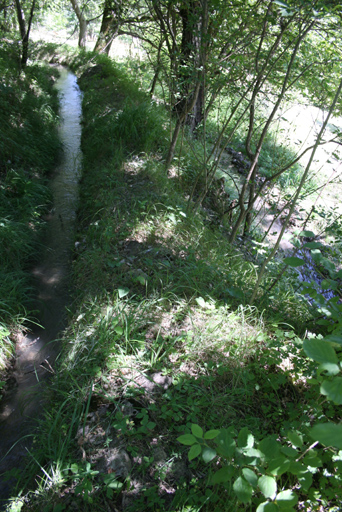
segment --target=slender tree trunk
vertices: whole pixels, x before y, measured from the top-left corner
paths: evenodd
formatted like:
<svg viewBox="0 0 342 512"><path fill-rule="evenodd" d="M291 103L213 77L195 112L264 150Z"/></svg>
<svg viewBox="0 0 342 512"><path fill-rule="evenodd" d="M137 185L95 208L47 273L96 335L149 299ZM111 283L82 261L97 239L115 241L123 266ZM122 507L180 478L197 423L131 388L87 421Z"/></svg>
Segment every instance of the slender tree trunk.
<svg viewBox="0 0 342 512"><path fill-rule="evenodd" d="M122 11L121 0L115 0L113 4L113 0L105 0L104 10L102 20L101 26L97 41L95 45L94 51L101 53L106 53L108 56L113 40L117 36L120 24L121 12Z"/></svg>
<svg viewBox="0 0 342 512"><path fill-rule="evenodd" d="M188 113L192 110L197 99L200 87L200 83L198 83L196 88L192 96L191 102L186 104L183 111L179 116L177 120L176 127L175 127L166 162L166 170L168 170L173 158L179 133L181 129L185 122Z"/></svg>
<svg viewBox="0 0 342 512"><path fill-rule="evenodd" d="M15 0L17 15L19 26L22 42L22 50L21 65L23 69L26 66L28 58L28 54L29 36L31 28L34 12L36 0L33 0L31 6L28 25L26 29L26 23L24 11L22 9L21 5L20 0Z"/></svg>
<svg viewBox="0 0 342 512"><path fill-rule="evenodd" d="M25 38L26 32L26 22L24 13L21 7L20 0L15 0L17 15L19 26L21 38L22 40Z"/></svg>
<svg viewBox="0 0 342 512"><path fill-rule="evenodd" d="M83 13L78 4L77 0L70 0L71 4L79 22L79 35L78 46L81 48L85 48L86 44L87 32L87 27L88 23Z"/></svg>
<svg viewBox="0 0 342 512"><path fill-rule="evenodd" d="M205 43L208 25L208 7L207 0L200 2L197 0L190 0L190 2L182 5L180 12L182 20L182 39L180 49L181 56L180 61L180 67L181 71L178 77L179 87L181 94L180 100L175 104L174 109L178 117L171 144L169 150L166 162L166 170L170 166L174 153L179 133L186 122L190 127L193 132L203 119L205 91L204 86L205 69L207 53L206 43Z"/></svg>
<svg viewBox="0 0 342 512"><path fill-rule="evenodd" d="M161 60L161 51L163 43L163 38L161 38L158 48L157 59L157 63L153 80L151 85L150 94L151 98L153 96L154 92L158 79L160 71L162 67Z"/></svg>

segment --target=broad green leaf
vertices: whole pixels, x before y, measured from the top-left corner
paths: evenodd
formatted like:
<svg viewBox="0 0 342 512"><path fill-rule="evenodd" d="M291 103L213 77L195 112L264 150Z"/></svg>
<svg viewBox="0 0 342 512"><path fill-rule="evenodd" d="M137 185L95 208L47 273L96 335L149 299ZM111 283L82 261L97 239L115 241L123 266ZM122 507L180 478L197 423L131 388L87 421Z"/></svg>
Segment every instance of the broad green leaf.
<svg viewBox="0 0 342 512"><path fill-rule="evenodd" d="M238 479L234 482L233 487L233 489L236 494L238 498L242 503L246 503L250 502L253 493L253 489L251 485L243 478L242 477L238 477Z"/></svg>
<svg viewBox="0 0 342 512"><path fill-rule="evenodd" d="M318 375L319 375L323 372L327 372L327 375L332 376L337 375L340 371L340 369L338 365L334 363L324 363L320 364L317 370Z"/></svg>
<svg viewBox="0 0 342 512"><path fill-rule="evenodd" d="M246 449L242 449L243 454L247 457L257 459L259 459L263 457L263 454L260 452L261 451L254 448L250 448ZM250 464L253 462L249 462Z"/></svg>
<svg viewBox="0 0 342 512"><path fill-rule="evenodd" d="M276 502L281 510L286 510L291 508L289 507L294 507L297 503L298 502L298 498L296 494L291 490L287 490L280 492L276 497Z"/></svg>
<svg viewBox="0 0 342 512"><path fill-rule="evenodd" d="M0 335L1 337L5 337L10 335L10 331L5 327L4 326L0 326Z"/></svg>
<svg viewBox="0 0 342 512"><path fill-rule="evenodd" d="M319 262L323 257L321 251L318 249L314 249L312 250L311 251L311 257L312 257L314 261Z"/></svg>
<svg viewBox="0 0 342 512"><path fill-rule="evenodd" d="M189 446L193 445L193 444L198 442L196 438L193 435L189 434L185 434L178 437L177 440L179 442L182 444Z"/></svg>
<svg viewBox="0 0 342 512"><path fill-rule="evenodd" d="M236 298L241 299L243 298L243 292L237 288L227 288L226 290L231 296Z"/></svg>
<svg viewBox="0 0 342 512"><path fill-rule="evenodd" d="M335 266L328 258L322 257L320 260L320 264L324 266L324 268L328 270L331 276L333 275L335 270Z"/></svg>
<svg viewBox="0 0 342 512"><path fill-rule="evenodd" d="M277 491L277 484L275 478L269 476L263 475L258 480L258 484L259 488L263 495L267 498L273 499L276 495Z"/></svg>
<svg viewBox="0 0 342 512"><path fill-rule="evenodd" d="M146 284L146 280L144 276L140 275L139 276L138 275L136 279L141 285L145 285Z"/></svg>
<svg viewBox="0 0 342 512"><path fill-rule="evenodd" d="M336 290L338 285L336 281L329 279L324 279L323 281L322 279L321 286L322 290L330 290L328 289Z"/></svg>
<svg viewBox="0 0 342 512"><path fill-rule="evenodd" d="M303 245L303 248L313 249L317 249L318 248L323 247L322 243L318 242L308 242Z"/></svg>
<svg viewBox="0 0 342 512"><path fill-rule="evenodd" d="M256 474L251 469L247 468L243 468L242 473L244 478L254 487L256 487L258 483L258 478Z"/></svg>
<svg viewBox="0 0 342 512"><path fill-rule="evenodd" d="M122 327L117 325L114 329L114 332L119 335L122 335L123 333L124 332Z"/></svg>
<svg viewBox="0 0 342 512"><path fill-rule="evenodd" d="M298 452L294 448L286 446L284 446L281 448L281 452L286 455L286 457L292 458L296 458L298 456Z"/></svg>
<svg viewBox="0 0 342 512"><path fill-rule="evenodd" d="M301 447L303 444L303 440L302 435L298 435L295 431L289 431L287 434L287 436L290 442L296 447Z"/></svg>
<svg viewBox="0 0 342 512"><path fill-rule="evenodd" d="M204 439L213 439L217 437L220 433L220 430L208 430L204 435Z"/></svg>
<svg viewBox="0 0 342 512"><path fill-rule="evenodd" d="M199 456L201 452L201 445L197 444L194 444L190 449L188 453L188 457L189 461L190 461Z"/></svg>
<svg viewBox="0 0 342 512"><path fill-rule="evenodd" d="M76 463L73 463L72 465L71 463L70 470L73 472L71 473L78 474L79 470L78 465Z"/></svg>
<svg viewBox="0 0 342 512"><path fill-rule="evenodd" d="M326 423L321 423L323 424L318 424L311 428L310 432L310 436L315 440L326 446L333 446L341 450L342 450L342 424Z"/></svg>
<svg viewBox="0 0 342 512"><path fill-rule="evenodd" d="M241 448L252 448L254 444L254 437L247 427L243 427L240 431L238 435L237 442L238 447Z"/></svg>
<svg viewBox="0 0 342 512"><path fill-rule="evenodd" d="M204 461L204 462L208 463L210 462L216 457L217 453L215 450L209 447L204 447L202 453L202 457Z"/></svg>
<svg viewBox="0 0 342 512"><path fill-rule="evenodd" d="M267 473L268 472L276 476L279 476L287 472L290 466L291 462L287 459L283 457L278 457L272 460L271 460L267 469Z"/></svg>
<svg viewBox="0 0 342 512"><path fill-rule="evenodd" d="M118 292L119 298L122 298L128 295L129 291L129 289L125 287L119 288L118 287Z"/></svg>
<svg viewBox="0 0 342 512"><path fill-rule="evenodd" d="M315 468L320 467L322 466L322 462L320 458L318 456L318 452L315 450L309 450L309 451L306 455L303 460L303 462L306 466L310 466Z"/></svg>
<svg viewBox="0 0 342 512"><path fill-rule="evenodd" d="M261 441L258 446L259 450L265 455L266 460L270 460L272 461L279 453L280 447L280 443L276 440L274 436L269 436Z"/></svg>
<svg viewBox="0 0 342 512"><path fill-rule="evenodd" d="M327 396L328 399L333 401L335 404L340 405L342 404L342 378L340 377L335 377L333 380L329 381L324 381L321 386L320 390L321 394Z"/></svg>
<svg viewBox="0 0 342 512"><path fill-rule="evenodd" d="M342 335L340 334L331 334L326 336L325 336L324 340L329 342L339 344L337 345L342 345Z"/></svg>
<svg viewBox="0 0 342 512"><path fill-rule="evenodd" d="M217 484L227 482L233 477L235 471L233 466L226 466L220 469L212 476L211 481L212 484Z"/></svg>
<svg viewBox="0 0 342 512"><path fill-rule="evenodd" d="M206 301L201 297L199 297L195 299L197 303L200 307L205 308L206 306Z"/></svg>
<svg viewBox="0 0 342 512"><path fill-rule="evenodd" d="M303 343L303 348L307 356L312 359L320 363L338 363L338 359L335 351L331 345L324 340L314 339L305 339Z"/></svg>
<svg viewBox="0 0 342 512"><path fill-rule="evenodd" d="M275 503L267 501L267 502L262 503L257 507L256 512L279 512L279 508L278 507Z"/></svg>
<svg viewBox="0 0 342 512"><path fill-rule="evenodd" d="M308 238L314 238L316 236L312 231L306 230L304 230L300 232L299 236L305 237Z"/></svg>
<svg viewBox="0 0 342 512"><path fill-rule="evenodd" d="M306 492L308 491L311 486L313 481L313 477L311 472L307 470L305 473L300 473L302 474L298 475L298 480L300 483L302 489Z"/></svg>
<svg viewBox="0 0 342 512"><path fill-rule="evenodd" d="M200 426L196 424L192 424L191 427L192 434L198 438L203 438L203 430Z"/></svg>
<svg viewBox="0 0 342 512"><path fill-rule="evenodd" d="M103 480L106 486L112 489L121 489L124 484L123 483L123 482L118 481L115 473L111 473L113 474L108 474L104 475Z"/></svg>
<svg viewBox="0 0 342 512"><path fill-rule="evenodd" d="M289 472L294 475L299 475L306 472L307 468L304 465L297 461L292 461L289 470Z"/></svg>
<svg viewBox="0 0 342 512"><path fill-rule="evenodd" d="M290 266L293 267L297 267L301 266L305 264L305 262L303 259L293 256L291 257L287 257L283 260L285 264Z"/></svg>
<svg viewBox="0 0 342 512"><path fill-rule="evenodd" d="M329 321L325 319L319 319L321 320L317 320L316 323L319 325L331 325ZM309 291L308 293L310 293Z"/></svg>
<svg viewBox="0 0 342 512"><path fill-rule="evenodd" d="M233 438L231 433L226 429L222 429L219 435L215 440L216 446L217 444L217 449L220 455L226 458L230 458L234 455L236 446L235 440Z"/></svg>

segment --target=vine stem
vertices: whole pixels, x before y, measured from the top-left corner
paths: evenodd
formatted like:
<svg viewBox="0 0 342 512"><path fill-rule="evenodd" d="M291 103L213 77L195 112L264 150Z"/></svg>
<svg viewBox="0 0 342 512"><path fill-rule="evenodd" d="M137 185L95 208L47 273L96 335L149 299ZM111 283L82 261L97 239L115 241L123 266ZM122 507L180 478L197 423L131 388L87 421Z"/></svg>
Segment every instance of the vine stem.
<svg viewBox="0 0 342 512"><path fill-rule="evenodd" d="M300 455L301 456L297 458L296 461L297 462L301 459L312 449L318 444L320 443L317 441L316 441L306 449L304 453Z"/></svg>

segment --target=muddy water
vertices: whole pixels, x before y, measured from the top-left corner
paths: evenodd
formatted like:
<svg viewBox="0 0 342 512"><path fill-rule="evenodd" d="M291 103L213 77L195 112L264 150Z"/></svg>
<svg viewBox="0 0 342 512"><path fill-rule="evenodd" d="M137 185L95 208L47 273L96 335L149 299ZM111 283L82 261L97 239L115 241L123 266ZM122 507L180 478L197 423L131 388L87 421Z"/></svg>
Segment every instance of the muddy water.
<svg viewBox="0 0 342 512"><path fill-rule="evenodd" d="M0 406L0 500L6 500L10 495L10 489L14 481L4 482L3 472L13 468L20 468L25 462L23 458L31 444L34 425L42 410L44 382L55 372L54 368L60 345L58 339L66 321L66 306L68 301L70 258L74 235L74 226L78 196L78 187L81 159L80 145L81 135L81 94L74 75L61 67L61 74L56 84L60 99L60 138L63 145L63 154L61 163L55 171L51 181L51 187L53 195L53 209L49 216L46 235L43 241L40 262L32 271L36 285L38 320L41 327L37 326L28 334L19 339L16 348L16 361L12 380L13 387L6 395Z"/></svg>

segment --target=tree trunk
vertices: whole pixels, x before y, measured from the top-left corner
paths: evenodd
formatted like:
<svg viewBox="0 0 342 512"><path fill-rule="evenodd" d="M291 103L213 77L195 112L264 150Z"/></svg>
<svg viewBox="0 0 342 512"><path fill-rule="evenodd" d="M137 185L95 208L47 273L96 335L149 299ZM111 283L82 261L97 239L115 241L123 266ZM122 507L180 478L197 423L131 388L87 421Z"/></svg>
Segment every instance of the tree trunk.
<svg viewBox="0 0 342 512"><path fill-rule="evenodd" d="M195 130L199 119L201 119L203 111L201 97L203 95L197 94L197 99L193 102L194 91L198 87L193 85L199 80L198 71L200 60L201 30L201 8L198 0L190 0L189 4L185 2L179 11L182 21L182 36L180 48L180 53L179 66L177 62L177 69L178 85L177 87L178 101L173 108L179 117L186 113L185 121L190 127L191 131ZM188 107L189 103L193 103L193 108L189 112Z"/></svg>
<svg viewBox="0 0 342 512"><path fill-rule="evenodd" d="M160 71L162 67L161 62L161 51L163 43L163 38L161 38L158 48L157 59L157 63L155 71L150 90L150 93L149 93L151 97L153 96L154 92L159 76Z"/></svg>
<svg viewBox="0 0 342 512"><path fill-rule="evenodd" d="M105 0L104 10L102 20L101 26L99 34L97 41L95 45L94 51L101 53L105 52L108 56L113 40L117 36L120 24L121 13L122 9L121 2L116 0L113 5L113 0Z"/></svg>
<svg viewBox="0 0 342 512"><path fill-rule="evenodd" d="M70 0L71 4L79 22L79 35L78 46L81 48L85 48L86 44L87 30L87 25L88 23L84 15L77 2L77 0Z"/></svg>
<svg viewBox="0 0 342 512"><path fill-rule="evenodd" d="M36 0L33 0L31 6L29 20L28 25L26 30L26 23L24 11L23 11L19 0L15 0L17 15L20 31L22 42L22 50L21 65L23 69L26 66L28 58L28 54L29 36L31 28L34 13L35 5Z"/></svg>

